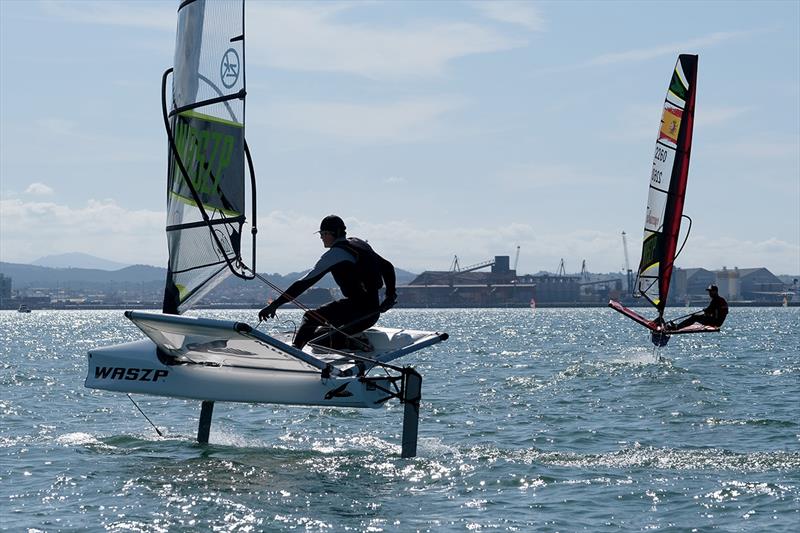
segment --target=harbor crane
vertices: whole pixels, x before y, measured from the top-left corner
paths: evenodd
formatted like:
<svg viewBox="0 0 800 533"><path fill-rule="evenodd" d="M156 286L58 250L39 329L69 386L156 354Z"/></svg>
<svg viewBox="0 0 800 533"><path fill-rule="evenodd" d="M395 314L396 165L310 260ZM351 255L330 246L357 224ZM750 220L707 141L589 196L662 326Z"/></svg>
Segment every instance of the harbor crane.
<svg viewBox="0 0 800 533"><path fill-rule="evenodd" d="M632 271L630 267L626 235L625 231L622 231L622 237L624 252L626 274L627 288L628 294L633 295L633 284Z"/></svg>
<svg viewBox="0 0 800 533"><path fill-rule="evenodd" d="M493 266L495 263L494 259L491 259L462 268L460 268L457 255L456 255L452 264L450 272L453 273L459 272L464 273L469 272L487 267Z"/></svg>
<svg viewBox="0 0 800 533"><path fill-rule="evenodd" d="M556 275L560 277L566 276L564 259L562 257L559 265Z"/></svg>
<svg viewBox="0 0 800 533"><path fill-rule="evenodd" d="M456 272L460 271L460 267L457 254L456 256L455 254L450 270L452 272Z"/></svg>

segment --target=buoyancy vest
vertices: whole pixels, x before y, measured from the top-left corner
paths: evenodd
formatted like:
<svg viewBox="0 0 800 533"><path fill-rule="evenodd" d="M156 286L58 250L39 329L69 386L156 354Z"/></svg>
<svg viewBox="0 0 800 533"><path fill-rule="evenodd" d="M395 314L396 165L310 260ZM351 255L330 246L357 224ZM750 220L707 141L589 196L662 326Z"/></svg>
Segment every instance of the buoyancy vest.
<svg viewBox="0 0 800 533"><path fill-rule="evenodd" d="M715 316L714 317L718 322L718 326L723 323L728 313L728 305L725 299L718 296L713 298L710 306Z"/></svg>
<svg viewBox="0 0 800 533"><path fill-rule="evenodd" d="M383 285L382 275L377 254L365 241L357 238L349 238L335 242L332 246L344 249L355 257L355 263L343 262L336 265L330 270L335 281L346 298L361 298L368 297L372 299L377 298L378 292Z"/></svg>
<svg viewBox="0 0 800 533"><path fill-rule="evenodd" d="M717 295L711 297L711 301L708 307L703 310L704 315L708 318L703 323L709 325L720 327L723 323L728 313L728 305L725 299Z"/></svg>

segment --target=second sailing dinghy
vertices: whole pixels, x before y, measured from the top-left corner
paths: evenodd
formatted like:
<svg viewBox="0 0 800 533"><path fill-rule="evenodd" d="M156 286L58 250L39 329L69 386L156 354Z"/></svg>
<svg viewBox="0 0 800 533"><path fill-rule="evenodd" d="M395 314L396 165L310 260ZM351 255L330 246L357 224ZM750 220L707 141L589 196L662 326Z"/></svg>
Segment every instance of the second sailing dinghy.
<svg viewBox="0 0 800 533"><path fill-rule="evenodd" d="M678 247L679 234L682 218L687 218L691 229L691 221L683 212L691 150L695 105L698 55L681 54L678 59L672 75L665 100L650 178L641 260L638 271L635 296L644 298L658 313L655 319L650 320L614 300L609 301L609 306L650 330L652 342L658 346L666 345L670 335L719 331L719 328L697 324L666 332L664 314L675 260L681 251Z"/></svg>
<svg viewBox="0 0 800 533"><path fill-rule="evenodd" d="M183 0L179 7L174 68L166 71L162 80L162 109L169 142L167 220L169 262L162 313L128 311L124 314L148 337L140 341L89 350L86 388L199 400L202 404L197 441L208 442L214 401L370 408L379 408L393 398L405 404L402 456L415 456L422 377L412 368L391 365L392 361L446 339L446 333L374 327L359 335L363 350L334 350L308 344L302 351L287 343L290 339L273 337L241 322L179 316L230 274L246 279L262 278L255 273L255 176L245 137L244 0ZM246 167L250 176L251 206L252 266L247 266L241 254L243 229L246 223ZM172 109L167 109L167 80L172 77Z"/></svg>

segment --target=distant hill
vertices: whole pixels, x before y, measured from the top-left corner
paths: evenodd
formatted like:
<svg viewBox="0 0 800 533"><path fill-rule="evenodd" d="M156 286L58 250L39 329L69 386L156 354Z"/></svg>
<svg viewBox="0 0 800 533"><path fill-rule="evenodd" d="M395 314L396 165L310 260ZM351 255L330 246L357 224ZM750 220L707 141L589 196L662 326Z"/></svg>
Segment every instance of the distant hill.
<svg viewBox="0 0 800 533"><path fill-rule="evenodd" d="M0 273L12 279L13 289L32 288L64 288L67 284L74 289L93 289L102 288L110 283L130 283L151 285L163 288L166 272L166 268L143 265L134 265L111 271L94 268L53 268L35 265L0 262ZM295 272L284 275L275 273L262 275L278 286L284 288L302 276L305 272ZM397 268L397 285L406 284L415 277L413 273ZM336 285L329 274L317 285L327 289ZM246 282L230 276L219 288ZM254 280L249 287L254 289L264 284Z"/></svg>
<svg viewBox="0 0 800 533"><path fill-rule="evenodd" d="M68 283L92 286L111 282L128 283L139 283L156 282L163 283L167 269L144 265L135 265L112 271L99 269L79 268L54 268L25 264L10 263L0 262L0 273L11 278L13 288L40 287L45 288L63 286Z"/></svg>
<svg viewBox="0 0 800 533"><path fill-rule="evenodd" d="M111 261L87 254L74 252L76 253L68 253L44 256L32 262L31 265L54 268L74 268L91 269L113 271L122 269L131 265Z"/></svg>
<svg viewBox="0 0 800 533"><path fill-rule="evenodd" d="M419 275L399 268L396 268L396 285L406 285Z"/></svg>

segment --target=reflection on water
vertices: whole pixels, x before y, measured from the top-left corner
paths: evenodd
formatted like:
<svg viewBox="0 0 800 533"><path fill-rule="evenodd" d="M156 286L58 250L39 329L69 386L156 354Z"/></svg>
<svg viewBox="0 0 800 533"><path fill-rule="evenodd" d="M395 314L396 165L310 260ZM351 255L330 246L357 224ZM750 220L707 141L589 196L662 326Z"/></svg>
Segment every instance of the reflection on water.
<svg viewBox="0 0 800 533"><path fill-rule="evenodd" d="M722 333L680 337L656 352L642 329L607 309L540 309L509 310L393 310L381 320L385 325L448 331L450 340L407 359L424 375L418 458L400 459L402 407L395 402L381 410L327 409L280 406L217 404L209 446L194 443L199 402L137 396L136 401L166 436L159 438L124 395L85 389L86 352L90 347L141 339L141 333L117 311L0 313L0 458L0 497L4 529L186 531L268 531L559 530L703 529L793 531L799 518L800 452L797 406L800 396L800 341L797 308L734 308ZM202 311L203 316L255 323L255 311ZM298 320L299 312L283 312L282 319ZM269 322L261 329L284 329Z"/></svg>

